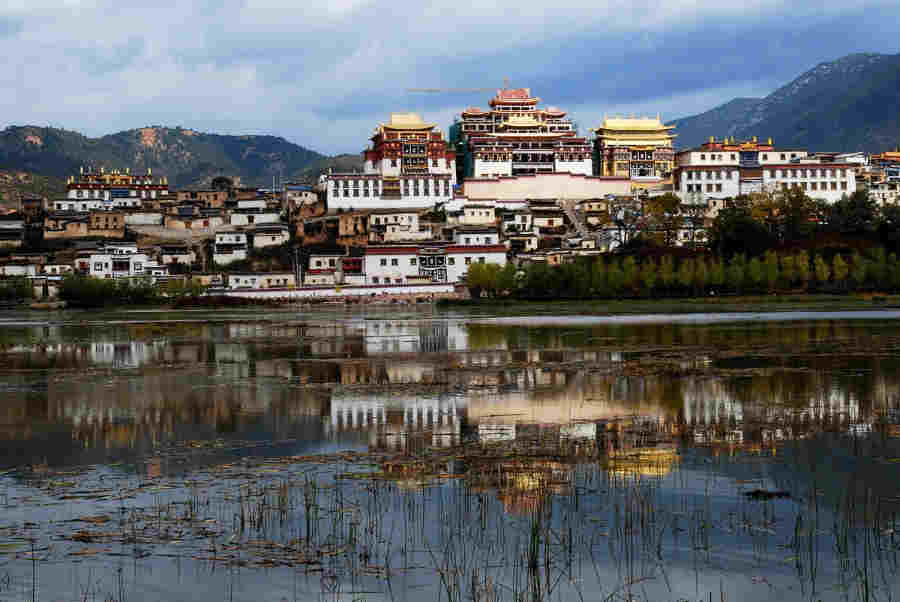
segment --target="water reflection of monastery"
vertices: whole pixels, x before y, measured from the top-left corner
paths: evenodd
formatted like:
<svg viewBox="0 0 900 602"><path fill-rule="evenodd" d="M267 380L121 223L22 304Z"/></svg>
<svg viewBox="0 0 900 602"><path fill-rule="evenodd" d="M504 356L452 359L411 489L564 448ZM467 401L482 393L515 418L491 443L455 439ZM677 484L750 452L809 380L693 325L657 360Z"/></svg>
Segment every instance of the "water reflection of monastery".
<svg viewBox="0 0 900 602"><path fill-rule="evenodd" d="M894 366L873 358L866 370L848 373L770 369L736 378L622 374L620 367L632 354L568 344L559 336L541 337L467 328L457 321L353 320L291 325L251 324L208 324L192 326L190 331L138 337L131 330L110 328L92 334L97 340L85 343L82 331L38 328L39 344L17 344L3 350L3 365L18 372L4 375L6 402L0 412L0 428L8 438L24 440L40 429L69 428L80 444L132 446L177 437L237 436L288 437L302 430L312 440L352 438L378 448L399 450L422 445L447 446L466 437L518 438L535 424L560 440L581 438L590 424L608 423L624 416L642 416L695 443L765 441L799 437L822 428L858 433L870 431L881 410L900 399L900 379ZM700 365L709 360L695 357L687 362Z"/></svg>

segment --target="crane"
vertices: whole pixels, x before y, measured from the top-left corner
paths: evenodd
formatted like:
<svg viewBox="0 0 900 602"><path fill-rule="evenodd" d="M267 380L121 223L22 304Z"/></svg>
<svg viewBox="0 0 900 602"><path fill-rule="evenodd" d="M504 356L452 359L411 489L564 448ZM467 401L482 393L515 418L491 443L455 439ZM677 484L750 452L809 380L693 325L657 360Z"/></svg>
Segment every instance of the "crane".
<svg viewBox="0 0 900 602"><path fill-rule="evenodd" d="M495 92L497 88L408 88L406 92L417 93L440 93L453 94L476 93L482 93ZM504 85L503 89L509 89L509 85L510 83L508 78L504 78Z"/></svg>

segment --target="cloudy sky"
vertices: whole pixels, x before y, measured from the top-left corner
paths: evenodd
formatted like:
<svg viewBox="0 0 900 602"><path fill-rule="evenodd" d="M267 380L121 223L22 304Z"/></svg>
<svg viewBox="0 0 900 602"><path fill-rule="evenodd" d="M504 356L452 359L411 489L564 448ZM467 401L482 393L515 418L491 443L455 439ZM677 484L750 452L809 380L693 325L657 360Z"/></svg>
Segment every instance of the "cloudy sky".
<svg viewBox="0 0 900 602"><path fill-rule="evenodd" d="M464 106L485 105L490 94L424 94L407 92L407 87L501 87L506 76L515 87L529 87L546 102L568 110L584 133L607 113L658 113L666 120L706 110L737 96L763 96L818 63L854 52L898 53L900 26L895 1L718 0L554 0L502 2L459 0L330 0L324 3L281 0L155 0L1 0L0 5L0 51L5 58L0 74L0 125L54 125L95 136L147 125L169 125L221 133L278 135L323 153L359 152L375 124L393 111L414 110L446 127Z"/></svg>

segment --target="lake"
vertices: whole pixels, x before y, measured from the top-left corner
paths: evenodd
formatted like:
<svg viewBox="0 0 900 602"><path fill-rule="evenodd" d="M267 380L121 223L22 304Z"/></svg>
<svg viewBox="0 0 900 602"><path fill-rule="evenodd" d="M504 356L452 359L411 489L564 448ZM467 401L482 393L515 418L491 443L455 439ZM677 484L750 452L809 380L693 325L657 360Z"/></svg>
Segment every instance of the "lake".
<svg viewBox="0 0 900 602"><path fill-rule="evenodd" d="M900 591L900 311L755 312L581 316L570 307L560 313L399 307L323 310L0 312L0 600L145 601L154 600L460 600L778 600L890 600Z"/></svg>

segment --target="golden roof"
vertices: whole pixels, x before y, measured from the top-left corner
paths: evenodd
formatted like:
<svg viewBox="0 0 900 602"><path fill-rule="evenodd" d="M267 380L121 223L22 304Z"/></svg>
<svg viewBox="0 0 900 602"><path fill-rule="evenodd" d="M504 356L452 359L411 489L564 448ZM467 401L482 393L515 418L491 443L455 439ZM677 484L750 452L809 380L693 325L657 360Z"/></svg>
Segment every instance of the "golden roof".
<svg viewBox="0 0 900 602"><path fill-rule="evenodd" d="M436 123L428 123L424 122L421 116L415 113L390 113L390 122L385 124L381 124L381 128L399 130L408 130L431 129L435 127Z"/></svg>
<svg viewBox="0 0 900 602"><path fill-rule="evenodd" d="M605 118L601 126L597 130L643 131L654 131L674 129L674 126L668 126L662 123L658 117L656 118Z"/></svg>
<svg viewBox="0 0 900 602"><path fill-rule="evenodd" d="M542 124L534 118L530 116L510 116L504 124L507 127L538 127Z"/></svg>

